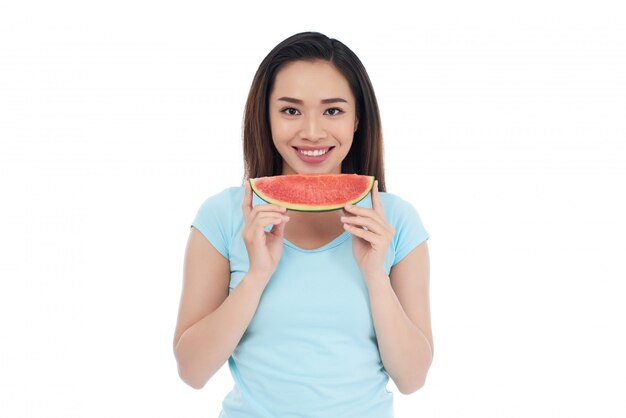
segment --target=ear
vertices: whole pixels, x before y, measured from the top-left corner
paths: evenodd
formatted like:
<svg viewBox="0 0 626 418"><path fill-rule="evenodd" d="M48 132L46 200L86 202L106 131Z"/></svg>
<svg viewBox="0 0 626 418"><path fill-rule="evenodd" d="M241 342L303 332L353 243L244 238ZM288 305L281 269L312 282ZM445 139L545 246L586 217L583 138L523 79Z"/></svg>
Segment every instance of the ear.
<svg viewBox="0 0 626 418"><path fill-rule="evenodd" d="M358 118L355 118L355 122L354 131L355 133L358 128L358 124L359 122Z"/></svg>

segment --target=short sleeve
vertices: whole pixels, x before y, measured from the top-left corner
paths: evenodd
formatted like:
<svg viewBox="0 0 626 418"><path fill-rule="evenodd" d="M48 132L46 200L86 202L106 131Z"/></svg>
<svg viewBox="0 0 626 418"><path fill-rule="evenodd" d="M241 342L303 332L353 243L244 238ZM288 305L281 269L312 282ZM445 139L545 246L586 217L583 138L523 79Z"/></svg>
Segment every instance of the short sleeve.
<svg viewBox="0 0 626 418"><path fill-rule="evenodd" d="M393 265L397 264L400 261L410 252L421 243L429 239L430 235L426 230L423 224L420 216L414 206L409 202L398 198L394 209L395 227L396 233L393 239L395 254Z"/></svg>
<svg viewBox="0 0 626 418"><path fill-rule="evenodd" d="M201 232L214 247L228 260L230 248L233 210L228 190L226 190L206 199L201 205L191 225Z"/></svg>

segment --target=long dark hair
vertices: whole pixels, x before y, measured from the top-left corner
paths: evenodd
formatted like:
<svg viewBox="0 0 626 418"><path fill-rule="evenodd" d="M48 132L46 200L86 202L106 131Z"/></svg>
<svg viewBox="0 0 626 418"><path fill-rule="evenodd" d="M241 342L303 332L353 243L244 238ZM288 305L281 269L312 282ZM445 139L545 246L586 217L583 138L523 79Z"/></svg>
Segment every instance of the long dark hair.
<svg viewBox="0 0 626 418"><path fill-rule="evenodd" d="M356 115L359 121L350 150L342 163L342 173L372 175L378 180L379 191L385 191L382 130L378 105L370 79L361 61L349 48L339 41L317 32L302 32L294 35L279 43L262 61L253 79L244 111L243 132L243 143L245 174L244 179L282 174L282 158L273 144L270 127L268 109L268 100L278 71L284 64L295 61L320 59L332 63L347 80L356 101Z"/></svg>

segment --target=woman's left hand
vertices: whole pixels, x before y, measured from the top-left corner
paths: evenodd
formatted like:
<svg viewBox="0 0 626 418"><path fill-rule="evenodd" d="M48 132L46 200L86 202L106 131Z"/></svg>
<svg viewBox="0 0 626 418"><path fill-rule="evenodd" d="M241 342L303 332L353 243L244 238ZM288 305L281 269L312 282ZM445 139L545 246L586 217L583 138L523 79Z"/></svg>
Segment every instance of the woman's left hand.
<svg viewBox="0 0 626 418"><path fill-rule="evenodd" d="M342 216L341 220L344 225L344 229L351 233L354 257L366 281L376 277L386 276L384 265L389 246L396 230L390 225L386 221L378 190L378 181L376 180L371 192L372 208L364 208L356 206L346 206L344 210L348 213L357 216Z"/></svg>

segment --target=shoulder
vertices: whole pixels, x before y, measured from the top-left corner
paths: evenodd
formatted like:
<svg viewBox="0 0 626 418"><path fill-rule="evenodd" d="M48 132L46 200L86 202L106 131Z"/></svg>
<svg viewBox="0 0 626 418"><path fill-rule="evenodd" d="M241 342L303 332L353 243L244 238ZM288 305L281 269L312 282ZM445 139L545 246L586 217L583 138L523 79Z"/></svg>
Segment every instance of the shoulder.
<svg viewBox="0 0 626 418"><path fill-rule="evenodd" d="M388 192L379 192L379 197L385 213L385 216L388 222L393 225L397 223L401 223L403 219L418 217L417 211L412 203L396 194ZM367 208L372 208L372 199L370 192L364 199L356 205Z"/></svg>
<svg viewBox="0 0 626 418"><path fill-rule="evenodd" d="M244 188L240 186L238 187L229 187L209 196L202 201L196 215L196 221L206 223L217 220L227 221L233 219L233 215L241 212L240 206L242 205Z"/></svg>
<svg viewBox="0 0 626 418"><path fill-rule="evenodd" d="M235 186L226 188L219 192L209 196L203 201L201 205L201 209L212 208L216 208L225 209L237 203L241 204L243 196L243 187L239 186L240 187Z"/></svg>
<svg viewBox="0 0 626 418"><path fill-rule="evenodd" d="M241 207L243 195L243 187L229 187L206 198L199 207L191 225L201 232L225 258L229 259L230 244L236 231L237 225L241 223Z"/></svg>
<svg viewBox="0 0 626 418"><path fill-rule="evenodd" d="M423 238L427 238L429 235L425 229L421 217L413 203L395 194L391 193L379 192L380 198L385 213L386 221L398 231L402 230L407 233L419 235Z"/></svg>
<svg viewBox="0 0 626 418"><path fill-rule="evenodd" d="M392 219L405 217L406 216L414 216L418 213L415 207L410 201L404 199L396 194L387 192L379 192L380 200L383 206L386 215Z"/></svg>
<svg viewBox="0 0 626 418"><path fill-rule="evenodd" d="M417 246L421 243L429 239L430 235L426 229L418 212L413 204L397 195L390 193L379 192L380 198L385 213L385 217L388 223L396 230L392 242L394 252L392 266L396 264L400 261Z"/></svg>

